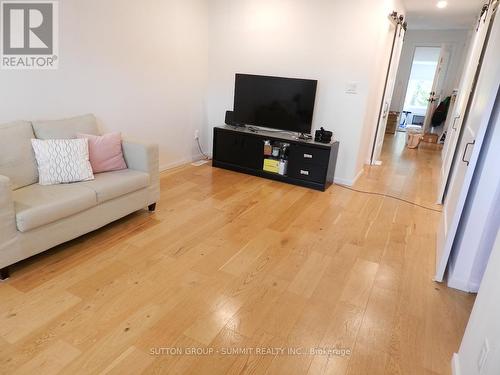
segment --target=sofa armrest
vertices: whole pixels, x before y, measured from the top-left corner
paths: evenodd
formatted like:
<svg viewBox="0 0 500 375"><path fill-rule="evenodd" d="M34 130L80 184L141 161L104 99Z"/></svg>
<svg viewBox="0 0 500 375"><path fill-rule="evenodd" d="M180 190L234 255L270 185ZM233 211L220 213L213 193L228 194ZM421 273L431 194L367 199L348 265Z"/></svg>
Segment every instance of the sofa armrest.
<svg viewBox="0 0 500 375"><path fill-rule="evenodd" d="M128 168L148 173L152 176L159 173L159 156L158 145L128 140L123 140L122 145L125 160L127 164Z"/></svg>
<svg viewBox="0 0 500 375"><path fill-rule="evenodd" d="M17 237L17 229L15 215L14 203L12 197L11 180L7 177L0 174L0 269L7 265L2 256L3 250L12 247Z"/></svg>
<svg viewBox="0 0 500 375"><path fill-rule="evenodd" d="M150 183L152 192L149 203L155 203L159 198L159 150L157 144L146 143L129 140L123 140L122 145L125 160L129 169L145 172L150 175Z"/></svg>

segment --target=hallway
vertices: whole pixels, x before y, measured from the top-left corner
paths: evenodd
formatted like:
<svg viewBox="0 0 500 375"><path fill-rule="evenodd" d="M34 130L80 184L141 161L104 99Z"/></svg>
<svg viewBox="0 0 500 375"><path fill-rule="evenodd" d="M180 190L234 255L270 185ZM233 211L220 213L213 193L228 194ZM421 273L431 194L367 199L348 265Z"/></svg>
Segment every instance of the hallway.
<svg viewBox="0 0 500 375"><path fill-rule="evenodd" d="M367 190L388 193L425 206L440 210L441 206L436 204L437 190L441 165L441 155L442 145L421 142L417 149L408 149L405 145L406 132L397 132L393 134L386 134L381 156L382 166L365 166L365 172L357 182L356 187Z"/></svg>

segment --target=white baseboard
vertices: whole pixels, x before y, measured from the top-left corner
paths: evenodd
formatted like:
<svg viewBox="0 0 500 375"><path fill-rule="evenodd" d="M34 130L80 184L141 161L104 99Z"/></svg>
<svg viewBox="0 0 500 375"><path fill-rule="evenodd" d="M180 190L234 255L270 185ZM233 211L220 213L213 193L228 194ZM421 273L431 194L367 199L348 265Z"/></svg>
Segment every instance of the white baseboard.
<svg viewBox="0 0 500 375"><path fill-rule="evenodd" d="M452 359L451 363L452 371L452 375L461 375L460 366L459 357L457 353L454 353Z"/></svg>
<svg viewBox="0 0 500 375"><path fill-rule="evenodd" d="M335 177L334 179L334 183L344 185L351 186L353 185L353 181L352 179L348 179L340 178Z"/></svg>
<svg viewBox="0 0 500 375"><path fill-rule="evenodd" d="M362 168L361 169L356 176L353 182L353 186L363 174L364 172L364 167Z"/></svg>
<svg viewBox="0 0 500 375"><path fill-rule="evenodd" d="M160 165L159 168L160 172L163 172L180 166L186 164L190 163L189 162L187 159L184 159L177 161L166 164Z"/></svg>
<svg viewBox="0 0 500 375"><path fill-rule="evenodd" d="M361 176L363 174L364 170L363 167L357 174L354 179L335 178L334 179L334 183L335 183L348 186L353 186Z"/></svg>
<svg viewBox="0 0 500 375"><path fill-rule="evenodd" d="M183 159L179 160L169 163L160 165L159 168L160 172L161 172L178 167L183 165L192 163L192 162L200 160L206 158L201 154L196 154L198 155L194 155L190 158ZM212 155L208 154L209 158L210 157Z"/></svg>

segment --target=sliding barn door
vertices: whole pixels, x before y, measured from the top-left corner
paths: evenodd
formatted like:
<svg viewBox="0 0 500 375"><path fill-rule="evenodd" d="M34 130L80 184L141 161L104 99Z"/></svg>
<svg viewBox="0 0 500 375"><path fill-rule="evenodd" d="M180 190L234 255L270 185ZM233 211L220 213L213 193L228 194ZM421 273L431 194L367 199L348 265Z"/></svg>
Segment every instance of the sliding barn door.
<svg viewBox="0 0 500 375"><path fill-rule="evenodd" d="M442 281L444 276L463 210L483 141L492 113L500 85L500 71L498 63L500 59L500 23L498 17L494 22L494 12L491 8L481 24L486 34L482 39L485 47L477 46L481 50L476 77L471 85L472 91L469 102L461 117L461 131L457 141L458 147L449 184L437 237L436 268L435 281ZM475 65L471 69L475 72Z"/></svg>
<svg viewBox="0 0 500 375"><path fill-rule="evenodd" d="M488 27L491 20L492 13L491 10L482 15L478 21L469 49L456 100L453 111L450 111L449 117L450 125L447 130L445 145L443 149L441 170L437 201L439 203L443 203L445 198L446 190L451 172L452 168L452 163L456 154L458 141L464 120L466 111L471 99L471 94L473 90L479 71L480 60L488 31Z"/></svg>
<svg viewBox="0 0 500 375"><path fill-rule="evenodd" d="M379 159L382 149L391 101L394 91L397 73L404 40L405 31L399 23L395 27L395 32L393 44L392 53L389 64L383 99L379 115L377 127L376 136L372 150L371 164L377 165L381 163Z"/></svg>

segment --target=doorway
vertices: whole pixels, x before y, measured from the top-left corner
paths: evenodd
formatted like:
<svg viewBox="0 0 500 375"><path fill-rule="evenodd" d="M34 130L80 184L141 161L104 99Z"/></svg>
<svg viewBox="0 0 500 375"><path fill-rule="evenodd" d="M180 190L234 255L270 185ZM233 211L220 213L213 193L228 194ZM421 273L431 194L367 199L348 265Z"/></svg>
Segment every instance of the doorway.
<svg viewBox="0 0 500 375"><path fill-rule="evenodd" d="M416 47L414 53L413 59L402 112L397 130L404 132L410 125L423 127L428 112L428 108L432 102L438 100L433 96L436 95L432 91L441 54L441 47Z"/></svg>

